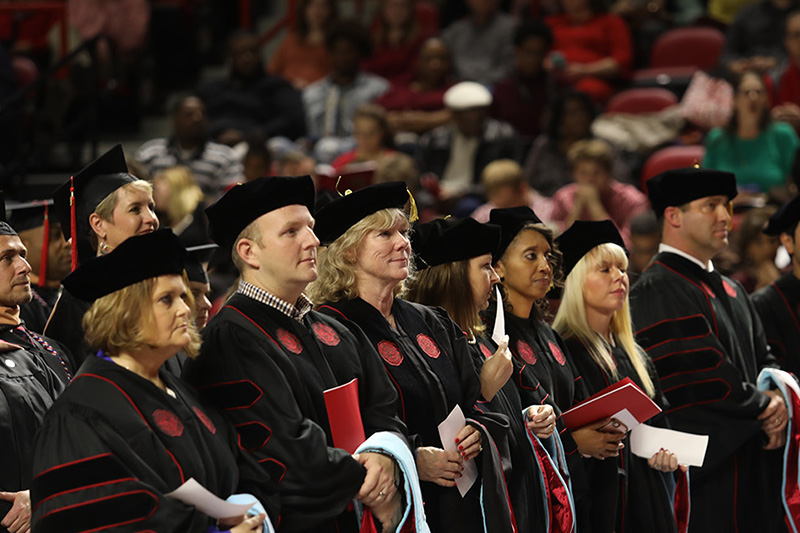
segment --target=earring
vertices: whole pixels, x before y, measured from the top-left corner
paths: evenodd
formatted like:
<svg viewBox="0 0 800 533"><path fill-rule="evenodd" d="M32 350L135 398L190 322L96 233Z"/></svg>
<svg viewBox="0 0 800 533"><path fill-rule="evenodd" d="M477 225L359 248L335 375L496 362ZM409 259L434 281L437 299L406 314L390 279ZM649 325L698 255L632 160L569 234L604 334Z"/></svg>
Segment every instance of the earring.
<svg viewBox="0 0 800 533"><path fill-rule="evenodd" d="M110 252L111 251L111 247L105 242L105 240L100 241L99 252L100 255L104 255Z"/></svg>
<svg viewBox="0 0 800 533"><path fill-rule="evenodd" d="M551 277L551 281L548 288L548 292L552 290L555 286L554 281Z"/></svg>

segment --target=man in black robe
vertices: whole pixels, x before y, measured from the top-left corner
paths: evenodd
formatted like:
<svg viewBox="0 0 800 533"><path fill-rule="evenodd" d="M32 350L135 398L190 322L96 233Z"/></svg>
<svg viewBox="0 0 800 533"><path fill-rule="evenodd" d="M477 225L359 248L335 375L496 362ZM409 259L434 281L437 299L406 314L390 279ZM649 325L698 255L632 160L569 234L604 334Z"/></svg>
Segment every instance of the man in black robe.
<svg viewBox="0 0 800 533"><path fill-rule="evenodd" d="M774 363L760 321L741 285L715 271L711 259L728 245L728 233L731 220L729 202L737 193L735 178L732 173L696 168L665 171L648 182L648 194L653 207L662 224L663 237L657 257L631 290L631 308L638 341L656 364L662 388L670 405L667 414L674 429L710 436L703 467L691 472L691 532L727 531L784 531L777 473L785 438L787 410L779 391L758 392L755 384L759 370Z"/></svg>
<svg viewBox="0 0 800 533"><path fill-rule="evenodd" d="M25 258L27 251L16 232L6 222L0 222L0 445L3 466L0 470L0 532L25 530L30 522L30 502L29 489L31 481L33 439L45 413L64 389L72 375L67 354L58 344L29 330L20 322L20 306L31 301L30 266Z"/></svg>
<svg viewBox="0 0 800 533"><path fill-rule="evenodd" d="M756 310L764 326L765 333L772 352L783 369L800 377L800 290L800 255L797 251L800 224L800 195L788 202L771 217L763 233L770 235L778 235L783 245L792 258L790 271L786 272L776 281L754 293L751 297Z"/></svg>
<svg viewBox="0 0 800 533"><path fill-rule="evenodd" d="M282 511L279 529L286 531L357 531L352 514L345 512L353 497L370 507L384 526L401 510L400 494L395 490L395 464L385 455L370 453L353 455L335 445L328 417L342 414L327 411L323 391L358 379L359 408L366 436L386 430L406 437L406 428L397 417L397 397L378 356L360 331L356 334L334 320L311 310L311 302L302 294L307 284L316 279L316 249L319 243L313 231L314 188L310 176L291 178L262 178L233 188L207 210L212 238L225 250L229 250L242 276L236 292L203 331L203 344L200 357L188 363L183 376L226 413L238 430L242 446L253 454L273 479L277 479Z"/></svg>

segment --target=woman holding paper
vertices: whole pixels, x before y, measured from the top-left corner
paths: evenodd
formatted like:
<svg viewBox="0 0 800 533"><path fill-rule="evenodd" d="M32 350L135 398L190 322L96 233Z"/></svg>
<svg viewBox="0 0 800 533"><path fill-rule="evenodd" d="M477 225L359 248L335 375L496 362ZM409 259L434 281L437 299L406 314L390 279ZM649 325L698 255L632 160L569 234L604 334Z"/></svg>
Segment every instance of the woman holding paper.
<svg viewBox="0 0 800 533"><path fill-rule="evenodd" d="M316 214L315 234L326 248L318 257L319 279L309 287L309 294L321 312L361 328L376 348L400 396L399 413L412 436L428 522L433 532L512 531L513 521L504 484L498 448L488 435L506 436L507 426L491 413L481 413L474 405L480 399L482 385L473 366L463 331L440 309L433 309L397 298L412 270L408 233L410 220L402 210L410 198L404 182L391 182L368 187L336 199ZM457 407L477 423L461 425L453 438L442 437L439 426ZM456 487L458 479L467 480L471 470L478 473L477 483ZM481 452L481 460L473 466Z"/></svg>
<svg viewBox="0 0 800 533"><path fill-rule="evenodd" d="M188 355L196 354L200 343L191 312L191 297L183 271L185 251L178 238L167 229L128 239L108 254L84 263L62 282L72 294L92 304L83 321L88 342L98 351L97 356L87 359L71 383L45 417L36 440L34 455L34 480L32 484L33 528L37 532L93 531L104 530L208 533L228 529L237 533L263 530L265 515L259 512L248 518L241 509L222 510L219 521L168 494L192 479L223 500L240 490L259 495L274 519L278 517L274 499L258 493L258 486L263 486L264 472L238 445L235 431L213 410L202 404L195 392L162 368L164 362L181 350ZM246 496L241 503L258 503L255 496Z"/></svg>
<svg viewBox="0 0 800 533"><path fill-rule="evenodd" d="M627 376L662 408L665 404L653 366L635 342L632 329L628 301L627 257L622 239L612 221L596 222L577 221L556 240L563 255L566 280L561 303L553 327L565 340L571 357L587 385L589 394L594 394ZM676 514L681 520L689 517L673 510L672 495L675 484L672 474L678 467L676 456L663 448L648 459L642 459L626 449L621 450L618 460L586 459L586 472L590 487L588 496L577 503L579 522L587 520L596 526L591 531L639 531L671 533L677 531ZM628 428L614 419L604 430L625 436ZM650 424L663 425L667 423L662 413L650 420ZM625 476L619 476L619 468L624 468Z"/></svg>
<svg viewBox="0 0 800 533"><path fill-rule="evenodd" d="M411 236L416 272L408 287L406 299L427 305L443 307L466 334L475 368L489 379L481 379L486 408L508 416L511 428L508 436L512 468L506 477L518 531L571 531L574 520L568 499L568 486L564 480L564 471L551 461L542 444L529 436L528 430L544 441L555 434L556 420L552 405L536 405L525 408L515 384L508 379L514 370L506 340L496 344L478 314L486 309L495 284L500 280L491 265L492 255L500 242L500 228L490 224L481 224L472 218L439 220L416 226ZM549 528L550 516L558 522ZM551 451L560 447L553 441Z"/></svg>

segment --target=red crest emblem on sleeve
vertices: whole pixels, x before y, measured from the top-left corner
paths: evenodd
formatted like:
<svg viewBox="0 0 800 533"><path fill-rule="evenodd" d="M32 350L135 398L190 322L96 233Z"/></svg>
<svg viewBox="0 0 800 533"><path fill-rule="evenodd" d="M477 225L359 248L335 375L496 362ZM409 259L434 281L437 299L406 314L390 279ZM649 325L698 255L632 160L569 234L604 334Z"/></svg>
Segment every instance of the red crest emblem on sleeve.
<svg viewBox="0 0 800 533"><path fill-rule="evenodd" d="M483 355L487 358L491 357L493 354L491 350L485 345L484 344L480 344L480 348Z"/></svg>
<svg viewBox="0 0 800 533"><path fill-rule="evenodd" d="M285 349L295 354L300 354L303 350L302 346L297 338L294 334L283 329L278 329L277 332L278 339Z"/></svg>
<svg viewBox="0 0 800 533"><path fill-rule="evenodd" d="M701 281L701 286L708 296L712 298L716 298L716 296L712 289L705 283Z"/></svg>
<svg viewBox="0 0 800 533"><path fill-rule="evenodd" d="M526 342L522 340L518 340L516 344L517 348L517 352L522 359L527 363L532 365L536 364L537 360L536 354L531 346Z"/></svg>
<svg viewBox="0 0 800 533"><path fill-rule="evenodd" d="M378 343L377 349L379 353L385 362L393 366L399 366L403 360L403 356L395 343L387 340L383 340Z"/></svg>
<svg viewBox="0 0 800 533"><path fill-rule="evenodd" d="M312 329L316 337L323 343L329 346L337 346L340 342L340 337L332 327L326 324L316 322L312 325Z"/></svg>
<svg viewBox="0 0 800 533"><path fill-rule="evenodd" d="M549 347L551 352L557 361L561 366L565 365L566 361L565 357L559 346L555 342L549 341Z"/></svg>
<svg viewBox="0 0 800 533"><path fill-rule="evenodd" d="M441 352L436 344L429 336L422 334L418 334L416 339L418 344L423 351L431 358L435 359L439 357Z"/></svg>
<svg viewBox="0 0 800 533"><path fill-rule="evenodd" d="M193 410L195 414L205 426L213 435L217 431L215 426L209 417L198 407L194 405Z"/></svg>
<svg viewBox="0 0 800 533"><path fill-rule="evenodd" d="M737 293L735 289L727 280L723 280L722 283L723 283L723 287L725 291L730 297L735 298L737 297Z"/></svg>
<svg viewBox="0 0 800 533"><path fill-rule="evenodd" d="M171 437L178 437L182 435L184 428L183 424L175 414L170 411L162 409L158 409L153 412L153 419L156 425L161 432Z"/></svg>

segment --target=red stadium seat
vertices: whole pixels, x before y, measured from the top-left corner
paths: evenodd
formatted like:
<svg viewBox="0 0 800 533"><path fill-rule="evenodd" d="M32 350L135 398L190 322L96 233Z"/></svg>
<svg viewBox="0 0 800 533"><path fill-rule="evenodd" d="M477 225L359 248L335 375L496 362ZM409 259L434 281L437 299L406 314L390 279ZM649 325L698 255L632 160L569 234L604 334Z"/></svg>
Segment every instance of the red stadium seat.
<svg viewBox="0 0 800 533"><path fill-rule="evenodd" d="M670 91L662 88L633 88L621 92L615 95L608 103L605 110L606 113L621 113L640 114L657 112L677 104L679 99Z"/></svg>
<svg viewBox="0 0 800 533"><path fill-rule="evenodd" d="M700 145L692 145L688 146L674 146L663 148L655 152L648 158L643 167L641 175L640 188L646 192L646 183L652 177L664 171L679 168L686 167L701 163L705 154L705 148Z"/></svg>
<svg viewBox="0 0 800 533"><path fill-rule="evenodd" d="M709 27L687 27L670 30L660 35L654 44L651 54L650 63L648 68L634 72L633 78L635 83L640 84L652 80L658 84L665 85L670 80L676 78L689 78L697 70L704 69L711 69L717 66L719 58L726 41L725 36L720 30Z"/></svg>

